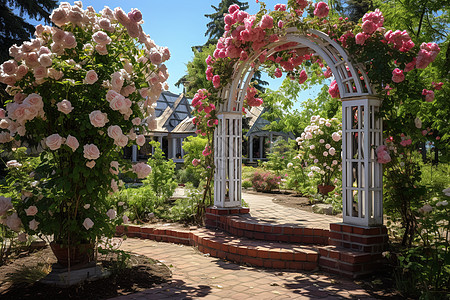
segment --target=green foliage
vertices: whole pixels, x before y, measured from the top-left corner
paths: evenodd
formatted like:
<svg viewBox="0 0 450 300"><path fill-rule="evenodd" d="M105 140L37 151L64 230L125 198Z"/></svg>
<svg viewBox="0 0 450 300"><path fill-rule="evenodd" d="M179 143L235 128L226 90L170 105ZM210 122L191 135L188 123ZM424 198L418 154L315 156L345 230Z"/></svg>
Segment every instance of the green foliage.
<svg viewBox="0 0 450 300"><path fill-rule="evenodd" d="M280 137L276 141L271 144L270 153L267 154L268 161L263 163L263 167L269 170L274 171L277 176L285 175L285 170L287 165L297 153L296 149L297 147L294 141L290 140L286 140Z"/></svg>
<svg viewBox="0 0 450 300"><path fill-rule="evenodd" d="M162 212L160 216L164 219L177 222L184 222L191 223L195 221L195 217L197 210L197 206L201 205L202 199L202 189L194 188L192 185L188 184L185 189L188 191L188 197L183 199L177 199L170 208Z"/></svg>
<svg viewBox="0 0 450 300"><path fill-rule="evenodd" d="M149 214L152 213L157 214L159 210L164 210L164 200L156 195L151 185L145 185L140 187L134 187L121 190L118 192L111 195L109 200L112 205L119 207L123 207L127 215L131 221L136 221L140 223L145 222L149 220Z"/></svg>
<svg viewBox="0 0 450 300"><path fill-rule="evenodd" d="M153 148L154 152L148 161L148 165L152 166L152 171L150 175L143 181L144 185L150 185L156 196L163 201L165 201L171 197L175 190L177 184L174 180L175 168L175 164L172 159L166 161L164 153L160 147L160 143L156 141L151 141L150 144Z"/></svg>
<svg viewBox="0 0 450 300"><path fill-rule="evenodd" d="M447 299L450 285L450 223L448 217L450 211L450 207L448 203L449 198L447 195L446 200L442 201L434 200L421 208L418 212L414 213L417 221L419 230L414 242L414 247L403 249L396 253L398 266L396 267L395 272L398 288L407 295L411 297L417 297L421 299Z"/></svg>
<svg viewBox="0 0 450 300"><path fill-rule="evenodd" d="M193 60L187 63L187 74L182 78L183 82L186 89L186 97L192 98L199 89L212 89L213 86L211 81L206 80L205 73L207 68L206 59L210 54L212 56L215 49L215 45L204 46L200 52L196 49L193 49L194 55Z"/></svg>
<svg viewBox="0 0 450 300"><path fill-rule="evenodd" d="M182 183L190 182L195 186L193 187L198 187L200 183L206 176L205 172L205 168L196 168L192 165L192 161L199 158L203 157L202 152L207 144L208 140L202 134L197 136L191 136L186 138L183 143L183 150L185 151L184 162L185 160L184 167L185 171L181 171L179 177L182 181Z"/></svg>

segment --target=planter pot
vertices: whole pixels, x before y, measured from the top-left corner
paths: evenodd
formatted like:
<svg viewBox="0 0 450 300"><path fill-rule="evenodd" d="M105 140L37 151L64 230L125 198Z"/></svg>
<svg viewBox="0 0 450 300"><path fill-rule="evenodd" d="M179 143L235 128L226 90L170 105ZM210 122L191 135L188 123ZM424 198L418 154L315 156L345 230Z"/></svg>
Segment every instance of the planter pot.
<svg viewBox="0 0 450 300"><path fill-rule="evenodd" d="M335 189L335 186L331 185L318 185L318 190L320 194L325 195L329 195L327 194Z"/></svg>
<svg viewBox="0 0 450 300"><path fill-rule="evenodd" d="M70 250L67 246L59 244L54 241L50 243L50 245L53 252L58 261L58 263L64 267L69 267L69 263L72 268L74 266L87 264L89 262L93 261L94 255L94 244L90 243L80 244L70 247Z"/></svg>

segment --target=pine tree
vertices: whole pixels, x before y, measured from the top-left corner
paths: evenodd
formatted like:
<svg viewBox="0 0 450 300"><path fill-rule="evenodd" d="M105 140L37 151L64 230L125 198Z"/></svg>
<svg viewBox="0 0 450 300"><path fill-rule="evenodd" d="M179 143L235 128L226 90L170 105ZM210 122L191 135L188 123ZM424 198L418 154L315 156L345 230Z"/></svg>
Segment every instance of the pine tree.
<svg viewBox="0 0 450 300"><path fill-rule="evenodd" d="M43 20L49 24L50 20L49 18L51 10L57 7L58 0L0 0L0 61L4 61L9 59L8 48L14 44L20 45L24 40L29 40L33 33L34 33L35 27L24 19L24 14L31 18L39 21ZM18 14L14 11L17 10Z"/></svg>
<svg viewBox="0 0 450 300"><path fill-rule="evenodd" d="M32 19L41 21L42 20L48 24L51 22L49 18L51 10L57 7L58 0L0 0L0 63L10 59L9 54L9 49L13 44L21 45L23 41L29 40L34 33L35 27L24 19L25 14ZM7 96L5 90L6 86L4 84L0 84L0 107L3 106L5 99Z"/></svg>
<svg viewBox="0 0 450 300"><path fill-rule="evenodd" d="M228 8L232 5L237 4L240 8L240 10L247 10L249 7L248 2L241 2L237 0L224 0L219 3L218 7L211 5L215 12L211 14L206 14L204 16L212 20L207 24L207 30L205 34L208 38L206 45L212 44L216 44L219 38L223 35L225 31L224 14L228 13Z"/></svg>

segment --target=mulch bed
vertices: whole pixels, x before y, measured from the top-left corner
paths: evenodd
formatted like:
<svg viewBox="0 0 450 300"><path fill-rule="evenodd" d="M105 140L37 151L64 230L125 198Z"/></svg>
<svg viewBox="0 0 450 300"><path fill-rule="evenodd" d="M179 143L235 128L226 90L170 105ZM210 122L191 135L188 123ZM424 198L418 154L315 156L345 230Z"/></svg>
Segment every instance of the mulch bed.
<svg viewBox="0 0 450 300"><path fill-rule="evenodd" d="M13 300L24 299L31 299L35 300L40 299L50 300L63 299L106 299L121 295L125 295L145 290L157 284L165 282L171 277L171 273L168 267L161 263L144 256L136 255L132 254L130 261L129 267L122 269L117 273L113 273L110 277L65 288L49 286L38 282L28 283L12 283L7 279L11 277L11 274L18 274L18 270L29 267L32 268L39 264L42 266L50 266L57 261L50 248L47 248L30 253L24 252L6 264L0 267L0 298ZM109 258L99 260L105 268L110 264ZM32 273L28 271L23 273Z"/></svg>

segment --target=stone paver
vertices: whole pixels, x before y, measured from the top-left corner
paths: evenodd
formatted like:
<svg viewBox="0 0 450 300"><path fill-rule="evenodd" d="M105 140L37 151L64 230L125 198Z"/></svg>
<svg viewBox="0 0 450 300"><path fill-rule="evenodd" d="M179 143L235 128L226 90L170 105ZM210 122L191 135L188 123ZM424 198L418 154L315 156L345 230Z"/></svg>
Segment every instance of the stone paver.
<svg viewBox="0 0 450 300"><path fill-rule="evenodd" d="M259 223L264 222L275 224L286 224L310 228L326 229L329 230L329 224L332 223L342 222L342 218L334 216L318 214L298 209L287 207L277 204L272 201L272 197L259 194L247 193L242 192L242 199L250 206L250 219L258 220Z"/></svg>
<svg viewBox="0 0 450 300"><path fill-rule="evenodd" d="M123 300L140 299L259 299L359 299L363 300L374 299L367 292L350 280L339 278L335 276L309 272L297 272L282 270L269 270L238 265L233 263L201 254L194 247L152 241L148 240L128 239L123 242L121 249L130 251L156 259L169 266L172 272L172 279L168 282L142 292L115 298Z"/></svg>

